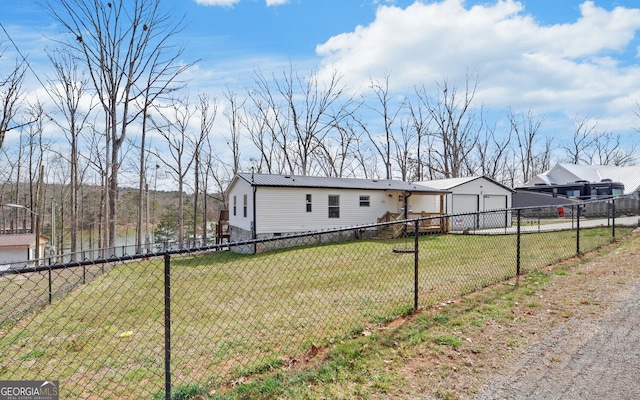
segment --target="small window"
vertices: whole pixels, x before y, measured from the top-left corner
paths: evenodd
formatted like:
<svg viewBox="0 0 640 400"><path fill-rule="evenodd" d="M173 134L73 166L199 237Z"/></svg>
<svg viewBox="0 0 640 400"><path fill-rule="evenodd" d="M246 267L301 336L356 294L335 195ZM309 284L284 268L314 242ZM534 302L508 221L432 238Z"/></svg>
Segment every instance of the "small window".
<svg viewBox="0 0 640 400"><path fill-rule="evenodd" d="M568 190L566 193L566 197L568 198L575 197L579 197L580 195L580 190Z"/></svg>
<svg viewBox="0 0 640 400"><path fill-rule="evenodd" d="M328 199L329 209L328 207L329 218L340 218L340 210L339 199L339 195L329 195Z"/></svg>
<svg viewBox="0 0 640 400"><path fill-rule="evenodd" d="M359 197L360 208L361 207L370 207L370 196L366 195L366 196L363 195Z"/></svg>
<svg viewBox="0 0 640 400"><path fill-rule="evenodd" d="M310 194L306 194L306 212L312 212L312 195Z"/></svg>
<svg viewBox="0 0 640 400"><path fill-rule="evenodd" d="M246 219L247 215L247 196L245 193L243 196L243 215Z"/></svg>
<svg viewBox="0 0 640 400"><path fill-rule="evenodd" d="M237 207L237 198L234 194L233 199L233 215L235 216L238 214L236 213Z"/></svg>

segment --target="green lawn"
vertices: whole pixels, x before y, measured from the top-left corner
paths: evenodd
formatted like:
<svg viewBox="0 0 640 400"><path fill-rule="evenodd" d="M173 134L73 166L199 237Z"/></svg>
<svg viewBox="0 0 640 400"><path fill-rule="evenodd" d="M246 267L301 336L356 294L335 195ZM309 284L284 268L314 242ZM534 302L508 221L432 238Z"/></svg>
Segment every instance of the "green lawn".
<svg viewBox="0 0 640 400"><path fill-rule="evenodd" d="M173 257L171 262L172 382L176 385L195 383L213 386L241 381L243 376L298 362L308 357L313 345L328 346L366 332L369 325L384 322L411 312L413 306L414 253L393 253L394 248L413 246L411 237L394 241L366 240L301 247L254 255L243 255L227 252ZM62 398L147 398L164 388L164 263L162 258L119 265L41 310L27 315L19 321L0 325L0 380L34 379L60 380ZM479 236L471 235L420 236L419 245L419 268L420 308L461 295L512 276L516 273L516 238L512 235ZM576 255L575 232L523 234L521 257L524 272ZM607 227L581 231L581 247L585 251L609 242L612 235ZM0 296L11 288L15 278L0 278ZM0 316L6 321L12 310L2 307ZM626 231L619 229L616 236L622 237Z"/></svg>

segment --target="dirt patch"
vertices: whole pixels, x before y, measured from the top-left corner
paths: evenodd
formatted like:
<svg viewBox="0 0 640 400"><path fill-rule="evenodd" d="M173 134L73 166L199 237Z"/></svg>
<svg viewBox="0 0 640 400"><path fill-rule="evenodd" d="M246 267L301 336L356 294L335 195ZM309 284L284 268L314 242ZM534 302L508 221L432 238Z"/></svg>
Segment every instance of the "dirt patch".
<svg viewBox="0 0 640 400"><path fill-rule="evenodd" d="M415 357L409 358L400 371L405 383L401 391L387 394L389 398L420 399L442 398L453 399L536 399L640 398L640 349L637 345L640 341L640 265L640 233L637 229L634 234L619 242L592 253L546 268L550 280L524 298L517 298L509 308L510 317L490 319L477 324L451 329L448 333L462 339L462 344L456 348L444 346L427 346ZM515 280L505 284L518 285Z"/></svg>

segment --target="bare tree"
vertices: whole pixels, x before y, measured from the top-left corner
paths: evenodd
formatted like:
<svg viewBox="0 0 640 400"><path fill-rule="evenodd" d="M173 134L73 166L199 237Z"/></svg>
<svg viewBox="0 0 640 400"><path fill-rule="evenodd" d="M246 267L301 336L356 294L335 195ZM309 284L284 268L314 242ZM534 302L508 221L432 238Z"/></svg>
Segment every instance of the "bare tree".
<svg viewBox="0 0 640 400"><path fill-rule="evenodd" d="M205 164L207 155L206 150L211 150L210 136L217 114L217 104L215 99L211 99L205 94L199 95L199 103L198 108L200 119L200 135L194 143L194 186L193 238L196 239L198 223L197 222L199 198L202 190L203 209L202 238L204 244L206 242L207 234L207 202L208 180L207 165L203 169L201 165L202 158L205 158ZM205 181L200 189L201 180Z"/></svg>
<svg viewBox="0 0 640 400"><path fill-rule="evenodd" d="M430 97L424 85L417 90L420 103L426 110L429 115L433 126L429 133L434 139L430 147L430 162L429 167L445 178L460 177L470 153L478 141L479 135L482 130L482 110L480 117L476 118L475 111L472 106L477 88L477 79L472 83L468 75L465 82L465 89L462 98L458 97L458 85L450 85L446 79L436 85L438 93L436 97Z"/></svg>
<svg viewBox="0 0 640 400"><path fill-rule="evenodd" d="M407 106L409 111L411 126L415 134L416 141L415 170L413 180L418 181L424 180L424 164L422 151L423 143L428 134L428 130L429 118L425 108L420 105L420 97L417 87L415 91L416 92L418 101L414 103L415 102L408 101Z"/></svg>
<svg viewBox="0 0 640 400"><path fill-rule="evenodd" d="M289 110L290 120L292 124L292 130L295 134L295 147L300 166L301 175L307 175L311 169L310 162L314 155L322 147L322 143L332 127L340 124L349 114L347 108L351 104L350 100L341 104L340 102L344 94L344 87L341 83L341 76L338 71L333 71L327 82L321 82L316 71L311 71L308 77L304 78L290 70L288 74L284 74L282 83L277 82L278 91L286 100ZM297 101L298 96L301 96L301 102ZM299 92L296 94L296 85Z"/></svg>
<svg viewBox="0 0 640 400"><path fill-rule="evenodd" d="M372 78L370 81L370 87L374 94L380 108L372 107L371 109L382 118L383 130L383 135L378 135L373 131L374 127L369 127L365 122L360 122L361 127L367 134L372 144L383 161L385 166L385 173L386 179L392 179L392 171L391 158L392 146L394 139L393 127L398 116L404 107L404 100L396 104L393 101L395 96L389 92L389 74L386 74L383 82L374 81Z"/></svg>
<svg viewBox="0 0 640 400"><path fill-rule="evenodd" d="M37 101L33 104L29 104L26 113L26 119L32 122L27 126L23 128L23 133L27 139L27 152L26 157L29 188L28 200L29 208L34 210L42 204L43 194L38 182L42 180L41 173L44 163L45 154L49 152L50 148L50 142L43 137L46 117L42 103Z"/></svg>
<svg viewBox="0 0 640 400"><path fill-rule="evenodd" d="M321 81L316 71L311 71L308 77L302 77L290 67L289 72L283 72L281 80L274 75L271 82L257 71L255 78L257 89L249 93L257 112L253 116L262 118L262 122L257 122L257 126L265 126L271 134L270 142L278 146L277 156L281 156L286 172L307 175L311 171L313 158L322 150L322 143L333 127L349 115L350 100L342 101L344 90L339 72L334 71L327 81ZM262 141L264 135L254 138Z"/></svg>
<svg viewBox="0 0 640 400"><path fill-rule="evenodd" d="M477 169L481 175L492 177L495 180L503 182L505 179L505 170L507 162L507 156L511 139L511 130L506 137L499 139L495 132L495 128L487 128L484 137L480 139L476 145L477 151L477 158L478 164Z"/></svg>
<svg viewBox="0 0 640 400"><path fill-rule="evenodd" d="M224 92L224 96L228 103L229 108L225 110L224 114L227 120L229 128L229 136L226 142L232 156L232 170L234 175L240 170L240 149L241 129L244 124L243 121L242 114L246 100L240 100L237 95L237 94L227 87ZM210 132L215 118L215 114L210 115L201 122ZM207 110L211 108L211 102L207 101L205 105L201 102L202 108L206 107Z"/></svg>
<svg viewBox="0 0 640 400"><path fill-rule="evenodd" d="M98 191L92 190L90 194L97 195L98 199L92 206L93 226L97 232L96 237L89 241L97 243L98 247L106 248L108 237L105 235L107 222L106 220L107 200L106 179L108 174L107 170L108 164L107 143L104 139L103 133L95 129L96 121L92 121L87 130L79 132L87 150L83 152L78 152L80 156L86 163L93 176L93 185L102 188Z"/></svg>
<svg viewBox="0 0 640 400"><path fill-rule="evenodd" d="M633 164L637 159L636 151L639 143L635 142L630 143L623 147L620 134L615 135L609 131L595 134L591 153L589 157L591 164L623 166Z"/></svg>
<svg viewBox="0 0 640 400"><path fill-rule="evenodd" d="M273 126L269 123L269 119L263 118L269 115L260 108L256 108L255 111L249 111L247 117L244 121L245 127L251 140L259 154L259 158L251 158L252 167L259 173L272 173L280 169L276 153L277 149L273 139L274 135L270 128Z"/></svg>
<svg viewBox="0 0 640 400"><path fill-rule="evenodd" d="M0 148L2 148L4 141L7 132L23 126L23 124L14 125L19 106L22 93L21 87L25 74L25 69L22 63L17 62L14 68L6 77L0 76L0 105L1 109L0 122ZM0 53L0 58L2 58L2 53Z"/></svg>
<svg viewBox="0 0 640 400"><path fill-rule="evenodd" d="M55 124L63 130L70 146L70 154L61 153L70 166L69 194L70 202L69 208L70 242L70 249L73 258L78 246L79 208L80 177L79 142L80 134L86 126L90 114L91 104L88 110L83 109L81 103L86 94L88 80L78 69L78 65L75 59L67 52L62 51L48 56L54 68L55 79L50 82L49 92L54 100L58 111L64 119L52 118Z"/></svg>
<svg viewBox="0 0 640 400"><path fill-rule="evenodd" d="M355 147L353 152L355 157L356 163L359 167L364 178L367 179L381 176L379 169L379 161L376 156L376 153L369 148L364 142L363 140L357 140L355 143Z"/></svg>
<svg viewBox="0 0 640 400"><path fill-rule="evenodd" d="M565 144L561 147L566 151L566 155L569 162L573 164L587 163L591 163L591 158L589 155L592 147L595 143L595 138L597 123L591 123L586 119L574 120L574 131L571 143Z"/></svg>
<svg viewBox="0 0 640 400"><path fill-rule="evenodd" d="M179 198L178 211L178 244L181 249L184 245L185 222L184 217L184 201L186 178L190 171L205 135L202 131L196 136L190 131L190 123L197 110L189 104L189 100L173 99L171 104L164 110L158 110L162 121L161 123L151 119L156 130L165 139L167 147L163 152L156 148L153 153L171 172L178 185Z"/></svg>
<svg viewBox="0 0 640 400"><path fill-rule="evenodd" d="M326 138L321 144L323 152L319 152L316 157L319 167L325 176L341 177L350 176L355 176L354 158L356 158L355 149L359 142L362 141L362 137L357 133L353 123L347 122L343 124L339 124L334 127L334 131L338 134Z"/></svg>
<svg viewBox="0 0 640 400"><path fill-rule="evenodd" d="M410 173L409 169L411 165L411 160L415 158L413 150L416 146L416 134L409 119L402 119L400 123L400 135L393 136L394 150L393 157L395 160L400 171L402 181L407 181Z"/></svg>
<svg viewBox="0 0 640 400"><path fill-rule="evenodd" d="M538 152L540 137L539 130L544 120L536 118L530 110L527 114L516 114L510 110L509 118L512 134L516 140L517 148L516 152L520 169L520 177L523 183L526 182L536 174L544 171L550 162L552 138L548 138L545 142L544 149Z"/></svg>
<svg viewBox="0 0 640 400"><path fill-rule="evenodd" d="M290 126L287 111L274 96L274 91L265 77L261 73L257 72L254 77L256 88L247 92L252 104L252 108L245 123L251 139L260 154L260 159L256 163L259 171L270 173L282 173L286 171L292 174L295 170L289 151Z"/></svg>
<svg viewBox="0 0 640 400"><path fill-rule="evenodd" d="M160 0L136 0L132 2L117 0L107 2L76 0L48 0L46 9L68 34L67 40L61 43L80 58L86 66L93 86L105 114L105 133L108 156L107 175L108 187L107 195L108 201L108 246L115 245L116 208L120 154L129 127L146 108L134 107L138 99L145 97L144 105L170 90L171 86L178 84L177 76L191 65L178 63L182 50L169 43L180 30L180 24L172 24L172 14L163 12L160 7Z"/></svg>

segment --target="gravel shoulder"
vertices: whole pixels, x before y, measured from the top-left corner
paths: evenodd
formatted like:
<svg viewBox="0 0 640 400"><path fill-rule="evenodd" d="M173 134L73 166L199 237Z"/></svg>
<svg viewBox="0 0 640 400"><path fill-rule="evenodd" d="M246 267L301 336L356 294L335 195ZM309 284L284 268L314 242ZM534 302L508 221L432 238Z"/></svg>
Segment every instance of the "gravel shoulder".
<svg viewBox="0 0 640 400"><path fill-rule="evenodd" d="M463 346L455 351L435 352L428 349L419 357L408 360L402 372L406 384L401 394L393 393L392 398L419 399L602 399L640 399L640 229L636 229L633 234L596 252L590 253L547 268L549 272L562 270L562 274L550 273L551 281L540 287L534 295L536 306L516 303L511 309L512 318L498 322L490 321L477 328L467 328L453 333L466 339Z"/></svg>
<svg viewBox="0 0 640 400"><path fill-rule="evenodd" d="M640 399L640 286L636 284L630 293L612 293L614 298L621 295L627 298L601 301L600 306L604 316L589 315L572 318L549 334L544 340L531 346L504 375L493 379L474 397L479 400L489 399Z"/></svg>
<svg viewBox="0 0 640 400"><path fill-rule="evenodd" d="M634 236L605 250L601 256L588 255L589 260L580 266L572 276L559 277L546 289L547 305L552 309L565 304L564 311L571 310L573 315L538 341L522 349L505 361L505 367L497 374L490 376L476 395L475 399L640 399L640 280L638 272L640 268L640 239L636 231Z"/></svg>

